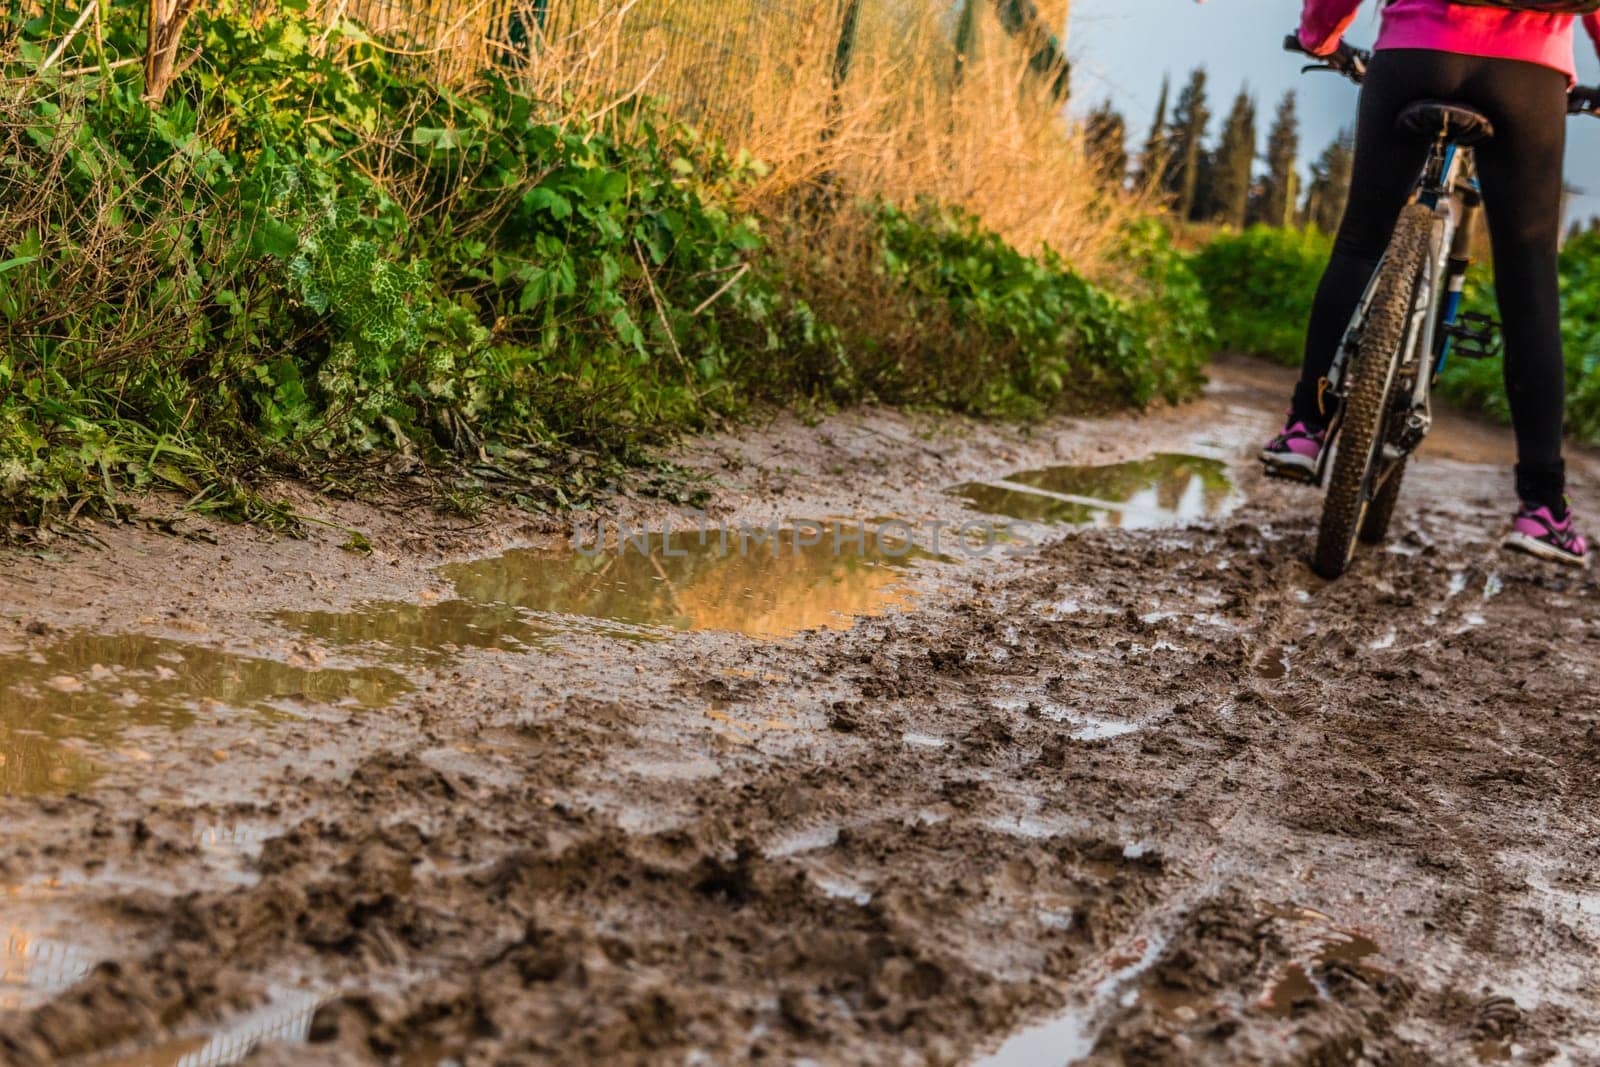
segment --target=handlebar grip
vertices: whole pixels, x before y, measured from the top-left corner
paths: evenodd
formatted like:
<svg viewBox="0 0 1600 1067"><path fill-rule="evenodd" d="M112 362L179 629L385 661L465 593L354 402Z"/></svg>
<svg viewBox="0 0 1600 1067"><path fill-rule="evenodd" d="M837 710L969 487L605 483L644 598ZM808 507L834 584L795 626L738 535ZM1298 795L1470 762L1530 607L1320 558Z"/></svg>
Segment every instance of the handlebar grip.
<svg viewBox="0 0 1600 1067"><path fill-rule="evenodd" d="M1283 46L1284 51L1306 55L1310 54L1301 42L1298 32L1289 33L1284 39Z"/></svg>

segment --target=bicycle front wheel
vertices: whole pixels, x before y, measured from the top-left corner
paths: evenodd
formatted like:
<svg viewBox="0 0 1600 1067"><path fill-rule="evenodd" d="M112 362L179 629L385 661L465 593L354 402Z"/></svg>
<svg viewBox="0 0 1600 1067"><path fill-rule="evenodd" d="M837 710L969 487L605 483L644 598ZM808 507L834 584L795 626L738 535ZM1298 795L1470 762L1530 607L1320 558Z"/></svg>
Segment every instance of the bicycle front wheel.
<svg viewBox="0 0 1600 1067"><path fill-rule="evenodd" d="M1381 496L1384 528L1398 492L1397 480L1390 492L1384 493L1382 448L1413 304L1428 252L1434 215L1426 206L1412 205L1403 212L1388 252L1374 282L1374 295L1360 329L1347 373L1340 428L1313 563L1317 574L1330 579L1340 577L1348 568L1375 498ZM1398 465L1388 473L1391 480L1399 479Z"/></svg>

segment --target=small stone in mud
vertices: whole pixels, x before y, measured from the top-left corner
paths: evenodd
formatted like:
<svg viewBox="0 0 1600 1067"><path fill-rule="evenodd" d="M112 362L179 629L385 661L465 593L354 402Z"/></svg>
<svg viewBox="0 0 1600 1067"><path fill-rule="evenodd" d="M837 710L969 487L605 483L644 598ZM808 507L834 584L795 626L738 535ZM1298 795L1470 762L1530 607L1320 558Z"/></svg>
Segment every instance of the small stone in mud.
<svg viewBox="0 0 1600 1067"><path fill-rule="evenodd" d="M859 703L855 702L838 701L832 705L829 721L829 728L837 732L848 733L859 732L865 723L859 713Z"/></svg>
<svg viewBox="0 0 1600 1067"><path fill-rule="evenodd" d="M58 675L47 680L46 684L52 688L65 693L81 692L84 688L83 681L68 675Z"/></svg>

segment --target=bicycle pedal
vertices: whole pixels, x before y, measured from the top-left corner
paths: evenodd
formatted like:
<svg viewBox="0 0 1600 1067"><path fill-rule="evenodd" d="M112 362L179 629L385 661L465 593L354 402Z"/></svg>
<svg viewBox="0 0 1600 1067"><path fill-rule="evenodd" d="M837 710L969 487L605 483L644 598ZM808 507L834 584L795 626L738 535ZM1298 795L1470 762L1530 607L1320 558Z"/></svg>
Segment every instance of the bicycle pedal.
<svg viewBox="0 0 1600 1067"><path fill-rule="evenodd" d="M1501 354L1500 328L1499 323L1488 315L1472 312L1460 314L1457 321L1443 328L1443 333L1453 341L1452 354L1467 359L1493 359Z"/></svg>

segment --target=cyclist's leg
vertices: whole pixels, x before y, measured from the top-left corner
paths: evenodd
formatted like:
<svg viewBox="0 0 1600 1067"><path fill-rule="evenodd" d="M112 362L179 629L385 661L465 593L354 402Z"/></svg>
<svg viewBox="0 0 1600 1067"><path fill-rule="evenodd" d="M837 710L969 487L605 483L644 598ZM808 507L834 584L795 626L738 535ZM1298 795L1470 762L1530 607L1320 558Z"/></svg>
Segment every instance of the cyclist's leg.
<svg viewBox="0 0 1600 1067"><path fill-rule="evenodd" d="M1466 98L1486 112L1496 125L1496 139L1478 150L1478 166L1493 247L1496 281L1505 345L1505 382L1518 448L1518 492L1525 502L1549 508L1558 517L1564 514L1564 478L1562 444L1565 402L1565 373L1561 339L1558 264L1566 125L1566 76L1536 64L1489 59L1468 85Z"/></svg>
<svg viewBox="0 0 1600 1067"><path fill-rule="evenodd" d="M1450 95L1466 69L1461 57L1435 51L1391 50L1375 55L1362 91L1350 195L1331 259L1318 288L1309 323L1305 356L1292 405L1292 419L1318 428L1326 422L1318 407L1319 382L1328 373L1342 338L1393 232L1398 216L1427 158L1428 141L1395 131L1399 111L1416 100Z"/></svg>

